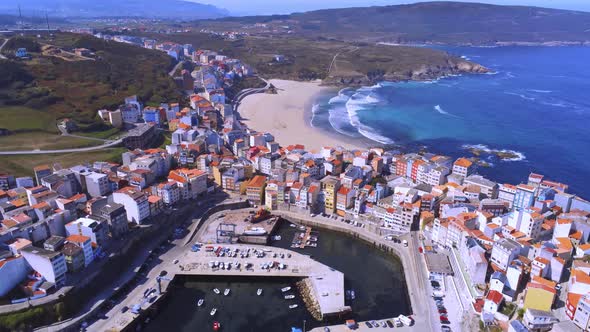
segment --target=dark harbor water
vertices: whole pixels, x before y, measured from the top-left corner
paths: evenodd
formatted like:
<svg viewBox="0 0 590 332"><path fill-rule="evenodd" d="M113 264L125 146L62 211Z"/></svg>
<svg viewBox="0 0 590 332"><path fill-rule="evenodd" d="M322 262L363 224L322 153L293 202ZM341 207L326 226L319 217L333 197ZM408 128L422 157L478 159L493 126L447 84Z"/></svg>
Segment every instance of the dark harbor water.
<svg viewBox="0 0 590 332"><path fill-rule="evenodd" d="M305 319L307 328L322 326L307 312L298 294L295 300L284 300L280 289L287 286L293 286L298 279L237 277L217 279L192 277L177 279L160 311L148 325L145 331L212 331L213 321L219 321L222 325L222 331L237 331L241 332L258 331L291 331L291 327L302 327ZM395 257L385 254L365 243L335 232L320 230L318 247L295 251L310 255L316 260L344 273L346 289L354 289L356 297L350 304L353 310L351 317L358 320L377 319L396 316L402 313L406 314L411 312L401 263ZM278 231L283 239L272 244L287 249L296 230L284 223ZM212 293L214 288L219 288L222 292L226 288L231 288L231 295L226 297ZM205 298L205 303L201 308L197 307L197 298ZM210 316L210 312L213 307L219 308L215 317ZM289 310L288 305L296 302L300 307ZM256 292L258 288L263 288L263 296L257 296Z"/></svg>

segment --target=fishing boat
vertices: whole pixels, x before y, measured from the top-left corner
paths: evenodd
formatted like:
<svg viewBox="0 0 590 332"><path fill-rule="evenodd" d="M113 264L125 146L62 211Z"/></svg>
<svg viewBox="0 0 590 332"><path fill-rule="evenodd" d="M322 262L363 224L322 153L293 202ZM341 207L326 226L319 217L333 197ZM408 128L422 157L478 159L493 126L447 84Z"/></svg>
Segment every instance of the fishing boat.
<svg viewBox="0 0 590 332"><path fill-rule="evenodd" d="M289 305L289 309L293 309L298 307L298 304L291 304L293 305Z"/></svg>
<svg viewBox="0 0 590 332"><path fill-rule="evenodd" d="M204 301L204 299L199 299L197 304L199 307L203 305Z"/></svg>
<svg viewBox="0 0 590 332"><path fill-rule="evenodd" d="M215 294L220 294L220 290L218 288L214 288L214 290L213 290Z"/></svg>
<svg viewBox="0 0 590 332"><path fill-rule="evenodd" d="M258 296L262 295L263 290L260 288L257 290L257 294Z"/></svg>
<svg viewBox="0 0 590 332"><path fill-rule="evenodd" d="M211 316L214 316L216 314L217 310L217 308L213 308L210 313Z"/></svg>
<svg viewBox="0 0 590 332"><path fill-rule="evenodd" d="M292 289L291 288L290 286L286 287L285 287L280 290L283 292L283 293L288 291Z"/></svg>
<svg viewBox="0 0 590 332"><path fill-rule="evenodd" d="M290 299L294 299L295 297L295 295L287 295L283 297L288 300Z"/></svg>
<svg viewBox="0 0 590 332"><path fill-rule="evenodd" d="M262 235L266 234L266 230L264 228L260 227L253 227L244 231L244 235Z"/></svg>
<svg viewBox="0 0 590 332"><path fill-rule="evenodd" d="M215 331L219 331L221 328L221 324L219 322L215 321L213 324L213 330Z"/></svg>
<svg viewBox="0 0 590 332"><path fill-rule="evenodd" d="M224 291L224 296L228 296L230 292L230 289L228 288L227 287Z"/></svg>

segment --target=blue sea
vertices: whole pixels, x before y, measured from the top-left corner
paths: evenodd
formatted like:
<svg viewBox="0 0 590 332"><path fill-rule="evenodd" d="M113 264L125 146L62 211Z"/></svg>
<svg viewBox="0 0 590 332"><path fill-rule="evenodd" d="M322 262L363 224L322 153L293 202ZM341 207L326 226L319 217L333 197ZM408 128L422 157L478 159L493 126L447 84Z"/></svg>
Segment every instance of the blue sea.
<svg viewBox="0 0 590 332"><path fill-rule="evenodd" d="M490 74L448 77L429 82L380 83L375 86L341 90L337 95L326 95L319 98L313 109L311 125L328 129L350 137L367 138L381 144L399 144L411 152L425 147L428 151L457 157L464 156L471 157L470 146L490 151L482 157L492 167L479 167L479 173L497 181L515 184L525 182L530 171L540 173L553 180L569 184L571 192L590 199L590 64L590 47L502 47L486 48L464 47L445 47L443 50L484 65L491 70ZM518 156L512 160L499 160L491 151L510 150Z"/></svg>

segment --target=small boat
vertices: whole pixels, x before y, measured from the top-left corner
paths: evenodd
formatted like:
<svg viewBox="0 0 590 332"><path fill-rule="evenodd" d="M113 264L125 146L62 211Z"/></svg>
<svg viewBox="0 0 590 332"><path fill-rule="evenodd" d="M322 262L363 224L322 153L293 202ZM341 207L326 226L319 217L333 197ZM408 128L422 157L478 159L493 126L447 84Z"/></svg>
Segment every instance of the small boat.
<svg viewBox="0 0 590 332"><path fill-rule="evenodd" d="M306 228L305 226L300 226L299 229L303 231L307 229Z"/></svg>
<svg viewBox="0 0 590 332"><path fill-rule="evenodd" d="M293 305L289 305L289 309L293 309L298 307L298 304L291 304Z"/></svg>
<svg viewBox="0 0 590 332"><path fill-rule="evenodd" d="M210 313L211 316L214 316L216 314L217 310L217 308L213 308Z"/></svg>
<svg viewBox="0 0 590 332"><path fill-rule="evenodd" d="M230 292L230 289L228 288L227 287L224 291L224 296L228 296Z"/></svg>
<svg viewBox="0 0 590 332"><path fill-rule="evenodd" d="M354 300L355 298L355 291L353 290L350 291L350 296L351 300Z"/></svg>
<svg viewBox="0 0 590 332"><path fill-rule="evenodd" d="M290 288L292 287L287 286L289 287L285 287L281 289L282 292L286 292L292 289Z"/></svg>
<svg viewBox="0 0 590 332"><path fill-rule="evenodd" d="M292 224L291 222L290 227L294 227L294 228L298 226L296 224Z"/></svg>
<svg viewBox="0 0 590 332"><path fill-rule="evenodd" d="M257 290L257 294L258 296L262 295L263 290L260 288Z"/></svg>
<svg viewBox="0 0 590 332"><path fill-rule="evenodd" d="M213 324L213 330L215 331L219 331L221 328L221 324L219 322L215 321Z"/></svg>
<svg viewBox="0 0 590 332"><path fill-rule="evenodd" d="M199 307L203 305L204 301L204 299L199 299L197 304Z"/></svg>
<svg viewBox="0 0 590 332"><path fill-rule="evenodd" d="M287 295L283 297L288 300L290 299L294 299L295 297L295 295Z"/></svg>
<svg viewBox="0 0 590 332"><path fill-rule="evenodd" d="M258 235L262 235L266 234L266 230L264 228L260 227L253 227L244 231L244 235L253 235L257 236Z"/></svg>
<svg viewBox="0 0 590 332"><path fill-rule="evenodd" d="M273 240L278 241L282 239L281 235L277 235L273 237Z"/></svg>
<svg viewBox="0 0 590 332"><path fill-rule="evenodd" d="M220 290L218 288L214 288L213 290L215 294L220 294Z"/></svg>

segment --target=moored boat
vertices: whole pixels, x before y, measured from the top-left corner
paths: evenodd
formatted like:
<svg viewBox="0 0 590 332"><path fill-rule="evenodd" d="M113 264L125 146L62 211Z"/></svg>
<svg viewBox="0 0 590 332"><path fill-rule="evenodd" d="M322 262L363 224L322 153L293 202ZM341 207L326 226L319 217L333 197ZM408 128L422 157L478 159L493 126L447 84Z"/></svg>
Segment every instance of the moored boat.
<svg viewBox="0 0 590 332"><path fill-rule="evenodd" d="M281 289L282 292L286 292L292 289L291 288L290 286L287 287L285 287Z"/></svg>
<svg viewBox="0 0 590 332"><path fill-rule="evenodd" d="M296 297L293 295L287 295L283 297L288 300L290 299L294 299Z"/></svg>
<svg viewBox="0 0 590 332"><path fill-rule="evenodd" d="M227 287L224 291L224 296L228 296L230 292L230 289L228 288Z"/></svg>
<svg viewBox="0 0 590 332"><path fill-rule="evenodd" d="M221 324L219 322L215 321L213 324L213 330L215 331L219 331L221 328Z"/></svg>
<svg viewBox="0 0 590 332"><path fill-rule="evenodd" d="M263 290L260 288L257 290L257 294L258 296L262 295Z"/></svg>
<svg viewBox="0 0 590 332"><path fill-rule="evenodd" d="M218 288L214 288L213 290L215 294L220 294L220 290Z"/></svg>
<svg viewBox="0 0 590 332"><path fill-rule="evenodd" d="M298 304L291 304L293 305L289 305L289 309L293 309L298 307Z"/></svg>
<svg viewBox="0 0 590 332"><path fill-rule="evenodd" d="M204 299L199 299L197 303L197 304L199 307L203 305L204 301Z"/></svg>
<svg viewBox="0 0 590 332"><path fill-rule="evenodd" d="M216 314L217 310L217 308L213 308L210 313L211 316L214 316Z"/></svg>

